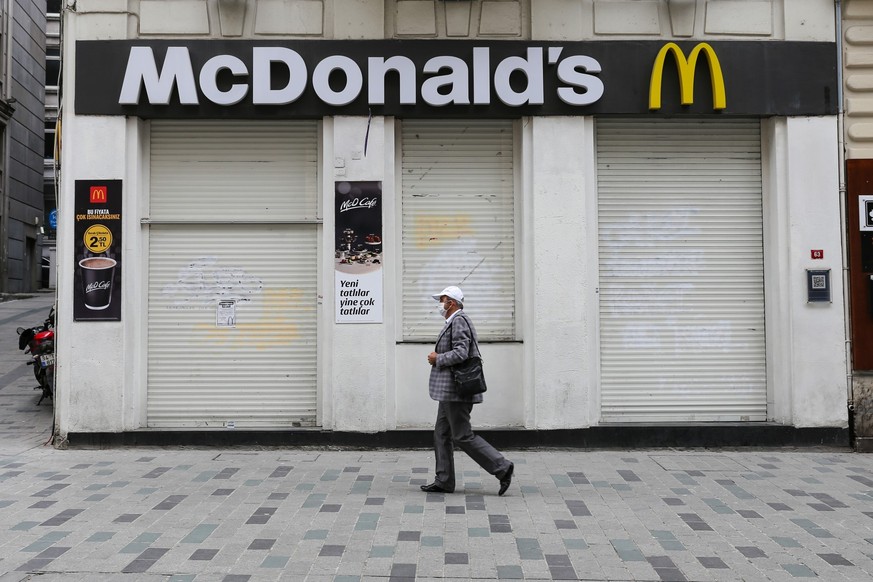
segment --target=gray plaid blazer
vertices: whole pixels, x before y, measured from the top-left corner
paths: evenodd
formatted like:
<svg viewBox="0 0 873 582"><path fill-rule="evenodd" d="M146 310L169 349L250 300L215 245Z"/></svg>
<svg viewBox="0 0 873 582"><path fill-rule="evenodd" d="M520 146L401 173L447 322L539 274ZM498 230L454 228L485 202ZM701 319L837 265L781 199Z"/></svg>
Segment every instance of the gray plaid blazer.
<svg viewBox="0 0 873 582"><path fill-rule="evenodd" d="M478 350L478 340L474 326L467 315L461 310L452 319L451 324L444 327L437 340L434 351L438 354L435 366L432 366L429 381L429 394L432 399L438 401L453 401L479 403L483 402L483 395L479 394L469 397L460 396L455 390L451 372L451 367L466 360L470 356L481 356Z"/></svg>

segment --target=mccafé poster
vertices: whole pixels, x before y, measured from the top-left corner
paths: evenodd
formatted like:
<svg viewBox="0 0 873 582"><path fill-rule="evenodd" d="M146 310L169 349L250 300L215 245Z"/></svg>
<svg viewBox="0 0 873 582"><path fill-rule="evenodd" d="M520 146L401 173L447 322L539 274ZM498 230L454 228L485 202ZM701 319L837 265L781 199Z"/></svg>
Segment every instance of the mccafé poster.
<svg viewBox="0 0 873 582"><path fill-rule="evenodd" d="M383 254L381 194L381 181L337 181L335 185L335 304L337 323L382 323L383 314L382 305L383 301L382 272Z"/></svg>
<svg viewBox="0 0 873 582"><path fill-rule="evenodd" d="M79 321L121 321L122 203L122 180L77 180L75 184L74 273L74 320Z"/></svg>

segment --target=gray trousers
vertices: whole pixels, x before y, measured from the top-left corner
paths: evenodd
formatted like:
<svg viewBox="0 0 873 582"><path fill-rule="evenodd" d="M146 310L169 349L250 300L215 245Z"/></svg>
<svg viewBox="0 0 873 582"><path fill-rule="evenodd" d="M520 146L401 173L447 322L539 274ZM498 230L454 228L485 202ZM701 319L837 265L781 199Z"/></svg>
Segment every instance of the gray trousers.
<svg viewBox="0 0 873 582"><path fill-rule="evenodd" d="M453 455L455 445L462 450L491 475L500 476L510 466L510 462L482 437L475 435L471 427L470 418L473 403L459 402L439 402L437 417L434 430L434 442L436 473L435 482L446 490L453 491L456 483Z"/></svg>

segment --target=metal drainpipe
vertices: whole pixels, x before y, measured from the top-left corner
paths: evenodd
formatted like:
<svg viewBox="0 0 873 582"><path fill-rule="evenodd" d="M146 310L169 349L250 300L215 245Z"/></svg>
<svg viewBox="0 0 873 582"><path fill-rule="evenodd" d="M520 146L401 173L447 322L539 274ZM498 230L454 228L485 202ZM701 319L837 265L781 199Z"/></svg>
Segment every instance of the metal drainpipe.
<svg viewBox="0 0 873 582"><path fill-rule="evenodd" d="M846 199L847 191L845 171L846 158L844 130L845 132L843 93L843 38L841 0L835 0L835 18L837 46L837 58L838 148L839 199L840 203L841 231L841 249L844 314L845 357L846 361L848 427L850 444L854 447L854 391L852 353L850 300L849 291L849 273L847 251L847 216Z"/></svg>

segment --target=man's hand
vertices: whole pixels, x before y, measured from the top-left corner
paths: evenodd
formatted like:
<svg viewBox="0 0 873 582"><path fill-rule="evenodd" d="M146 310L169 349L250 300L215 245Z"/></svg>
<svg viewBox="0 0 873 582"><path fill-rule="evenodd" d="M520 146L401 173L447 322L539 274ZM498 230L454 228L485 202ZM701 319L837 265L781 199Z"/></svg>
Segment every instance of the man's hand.
<svg viewBox="0 0 873 582"><path fill-rule="evenodd" d="M428 361L430 365L434 366L436 365L437 357L438 354L435 352L431 352L427 357Z"/></svg>

